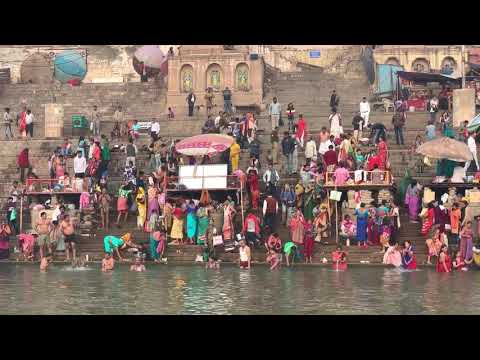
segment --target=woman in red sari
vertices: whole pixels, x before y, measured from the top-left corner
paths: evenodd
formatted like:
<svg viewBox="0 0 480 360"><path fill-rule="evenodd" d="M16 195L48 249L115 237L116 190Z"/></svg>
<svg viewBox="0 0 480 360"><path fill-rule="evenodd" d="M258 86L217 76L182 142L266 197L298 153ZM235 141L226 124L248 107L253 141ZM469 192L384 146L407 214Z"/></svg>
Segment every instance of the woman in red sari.
<svg viewBox="0 0 480 360"><path fill-rule="evenodd" d="M379 168L381 170L386 170L387 166L388 156L388 148L386 143L383 137L380 137L380 140L377 146L378 146L378 156L380 161Z"/></svg>
<svg viewBox="0 0 480 360"><path fill-rule="evenodd" d="M22 136L22 137L26 137L26 117L27 113L26 112L26 108L24 108L22 112L21 111L19 126L19 131Z"/></svg>
<svg viewBox="0 0 480 360"><path fill-rule="evenodd" d="M304 243L305 225L306 222L301 210L297 208L295 215L291 218L289 225L292 242L298 246L299 245L303 245Z"/></svg>
<svg viewBox="0 0 480 360"><path fill-rule="evenodd" d="M446 272L448 272L447 273L452 271L452 261L449 255L448 254L448 249L447 245L443 244L441 248L438 261L437 262L436 267L436 271L441 273Z"/></svg>
<svg viewBox="0 0 480 360"><path fill-rule="evenodd" d="M257 209L258 208L259 196L260 192L259 191L259 184L257 171L255 169L251 169L248 174L247 178L247 182L250 195L251 203L251 205L253 209Z"/></svg>
<svg viewBox="0 0 480 360"><path fill-rule="evenodd" d="M369 215L367 222L367 233L368 237L367 244L371 246L380 244L380 238L379 227L376 223L375 221L376 217L376 211L374 207L368 209Z"/></svg>
<svg viewBox="0 0 480 360"><path fill-rule="evenodd" d="M426 236L429 232L434 223L434 213L435 215L433 204L429 202L427 212L423 221L422 229L421 230L421 235Z"/></svg>
<svg viewBox="0 0 480 360"><path fill-rule="evenodd" d="M223 240L225 241L229 241L233 239L234 237L234 231L233 218L236 211L234 208L234 203L227 200L227 201L224 206L224 220L222 232L223 232Z"/></svg>
<svg viewBox="0 0 480 360"><path fill-rule="evenodd" d="M300 113L298 122L297 124L296 137L298 140L302 148L304 148L304 140L307 136L307 126L302 114L301 115Z"/></svg>

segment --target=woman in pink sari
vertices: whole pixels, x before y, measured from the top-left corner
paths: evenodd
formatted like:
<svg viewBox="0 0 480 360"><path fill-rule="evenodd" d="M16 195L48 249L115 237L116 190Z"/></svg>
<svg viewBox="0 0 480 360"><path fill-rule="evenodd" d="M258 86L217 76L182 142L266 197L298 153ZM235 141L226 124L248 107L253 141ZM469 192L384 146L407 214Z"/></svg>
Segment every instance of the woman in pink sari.
<svg viewBox="0 0 480 360"><path fill-rule="evenodd" d="M405 204L408 205L410 222L417 222L419 206L420 198L419 196L420 192L416 180L412 180L414 181L407 187L405 199Z"/></svg>
<svg viewBox="0 0 480 360"><path fill-rule="evenodd" d="M388 156L388 148L386 143L383 137L380 137L380 140L377 146L378 146L378 156L380 161L379 168L381 170L386 170L387 166Z"/></svg>
<svg viewBox="0 0 480 360"><path fill-rule="evenodd" d="M229 241L233 239L234 235L234 233L233 218L236 212L233 205L235 203L227 201L224 206L224 219L222 231L223 233L223 237L224 241Z"/></svg>
<svg viewBox="0 0 480 360"><path fill-rule="evenodd" d="M390 265L392 265L396 267L400 267L402 264L402 256L399 250L398 249L398 244L393 245L395 246L390 246L385 253L383 259L383 264Z"/></svg>
<svg viewBox="0 0 480 360"><path fill-rule="evenodd" d="M293 243L297 245L303 245L304 241L305 225L305 219L300 209L297 208L295 215L292 217L289 224L291 237Z"/></svg>

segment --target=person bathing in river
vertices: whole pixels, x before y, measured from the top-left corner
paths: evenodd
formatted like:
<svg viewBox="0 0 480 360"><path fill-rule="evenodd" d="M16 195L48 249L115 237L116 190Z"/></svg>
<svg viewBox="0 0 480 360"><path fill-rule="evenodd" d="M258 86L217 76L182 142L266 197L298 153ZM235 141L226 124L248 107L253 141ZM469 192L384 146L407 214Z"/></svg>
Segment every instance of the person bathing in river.
<svg viewBox="0 0 480 360"><path fill-rule="evenodd" d="M274 248L273 248L268 251L268 253L266 259L267 264L271 265L270 266L270 270L274 270L279 269L280 262L279 255Z"/></svg>
<svg viewBox="0 0 480 360"><path fill-rule="evenodd" d="M139 246L133 243L131 239L131 233L127 233L120 238L110 235L105 236L104 241L104 248L105 252L112 254L115 250L120 261L123 259L120 254L119 249L123 250L129 247L135 248L139 249Z"/></svg>
<svg viewBox="0 0 480 360"><path fill-rule="evenodd" d="M410 241L408 240L404 242L404 248L402 252L402 264L403 268L411 270L413 270L417 268L416 263L416 259L415 255L413 251L413 246L412 246Z"/></svg>
<svg viewBox="0 0 480 360"><path fill-rule="evenodd" d="M297 245L293 242L291 241L289 241L284 244L283 250L285 254L286 259L286 263L287 267L293 266L296 253L297 249ZM291 263L290 260L290 256L291 258Z"/></svg>
<svg viewBox="0 0 480 360"><path fill-rule="evenodd" d="M146 267L145 266L142 262L141 258L138 256L137 256L133 265L132 266L131 264L130 271L139 272L144 272L146 271Z"/></svg>
<svg viewBox="0 0 480 360"><path fill-rule="evenodd" d="M104 272L113 271L114 269L115 261L111 253L105 252L105 255L103 259L102 260L102 272Z"/></svg>
<svg viewBox="0 0 480 360"><path fill-rule="evenodd" d="M347 264L347 256L346 252L342 250L342 246L340 244L333 253L332 251L332 261L334 268L339 269L345 269Z"/></svg>
<svg viewBox="0 0 480 360"><path fill-rule="evenodd" d="M243 269L250 269L251 265L251 256L250 247L246 245L246 241L242 239L240 242L239 252L239 256L240 268Z"/></svg>
<svg viewBox="0 0 480 360"><path fill-rule="evenodd" d="M399 250L398 249L398 245L396 242L395 245L389 246L384 255L383 260L383 264L390 265L392 265L396 267L400 267L402 264L402 256Z"/></svg>
<svg viewBox="0 0 480 360"><path fill-rule="evenodd" d="M40 265L40 271L45 272L47 271L48 267L53 260L53 259L50 253L46 254L45 255L45 256L41 258Z"/></svg>
<svg viewBox="0 0 480 360"><path fill-rule="evenodd" d="M439 258L436 265L436 271L439 272L446 272L448 273L452 271L452 262L450 257L448 254L448 249L447 245L443 244L440 249Z"/></svg>
<svg viewBox="0 0 480 360"><path fill-rule="evenodd" d="M468 269L466 265L467 265L463 259L460 251L458 251L455 259L453 262L453 269L467 271Z"/></svg>

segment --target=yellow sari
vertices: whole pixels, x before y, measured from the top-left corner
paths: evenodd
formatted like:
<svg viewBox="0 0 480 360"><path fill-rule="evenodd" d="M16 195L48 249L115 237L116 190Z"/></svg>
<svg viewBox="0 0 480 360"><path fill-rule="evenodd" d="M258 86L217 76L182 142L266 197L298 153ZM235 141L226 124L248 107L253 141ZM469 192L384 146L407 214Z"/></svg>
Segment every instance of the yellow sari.
<svg viewBox="0 0 480 360"><path fill-rule="evenodd" d="M235 141L235 143L231 145L230 152L230 157L232 168L232 172L235 172L238 168L240 153L240 146Z"/></svg>
<svg viewBox="0 0 480 360"><path fill-rule="evenodd" d="M137 220L137 226L143 228L144 224L146 220L146 210L145 192L144 190L141 186L138 190L136 197L136 202L138 211Z"/></svg>

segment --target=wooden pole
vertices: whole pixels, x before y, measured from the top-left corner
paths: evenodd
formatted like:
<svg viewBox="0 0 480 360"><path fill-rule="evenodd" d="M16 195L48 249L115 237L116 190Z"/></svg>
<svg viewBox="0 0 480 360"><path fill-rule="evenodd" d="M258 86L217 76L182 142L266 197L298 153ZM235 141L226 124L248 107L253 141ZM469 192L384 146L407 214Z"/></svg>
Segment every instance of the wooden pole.
<svg viewBox="0 0 480 360"><path fill-rule="evenodd" d="M244 224L244 214L243 197L243 183L240 179L240 201L241 205L242 219L242 224Z"/></svg>
<svg viewBox="0 0 480 360"><path fill-rule="evenodd" d="M338 242L338 203L339 202L335 201L335 205L336 221L336 243L338 244L339 240Z"/></svg>
<svg viewBox="0 0 480 360"><path fill-rule="evenodd" d="M338 228L338 201L335 200L335 206L336 222L336 243L338 244L339 240L338 242L338 231L339 233ZM335 191L337 191L337 187L335 185Z"/></svg>
<svg viewBox="0 0 480 360"><path fill-rule="evenodd" d="M21 197L20 202L20 233L23 233L23 192L20 197Z"/></svg>

